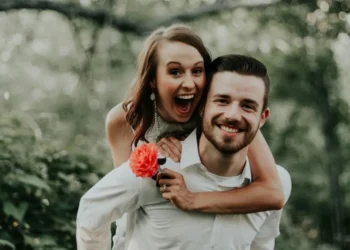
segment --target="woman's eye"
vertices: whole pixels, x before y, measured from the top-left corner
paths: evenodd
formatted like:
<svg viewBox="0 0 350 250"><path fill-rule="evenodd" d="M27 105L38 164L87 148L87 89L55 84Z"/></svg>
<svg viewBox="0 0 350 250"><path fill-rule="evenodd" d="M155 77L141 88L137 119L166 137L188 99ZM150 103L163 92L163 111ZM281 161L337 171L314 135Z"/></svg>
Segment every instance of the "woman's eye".
<svg viewBox="0 0 350 250"><path fill-rule="evenodd" d="M195 69L191 72L194 74L198 75L202 73L203 71L203 69L199 68L197 69Z"/></svg>
<svg viewBox="0 0 350 250"><path fill-rule="evenodd" d="M181 71L177 69L172 69L168 72L172 75L177 76L181 74Z"/></svg>

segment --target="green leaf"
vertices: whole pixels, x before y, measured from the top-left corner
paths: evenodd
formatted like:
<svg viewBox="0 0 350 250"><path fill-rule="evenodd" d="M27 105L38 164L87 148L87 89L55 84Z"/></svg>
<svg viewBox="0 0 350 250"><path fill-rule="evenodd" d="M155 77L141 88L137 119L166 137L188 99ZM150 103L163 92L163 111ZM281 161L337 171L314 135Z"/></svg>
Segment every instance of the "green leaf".
<svg viewBox="0 0 350 250"><path fill-rule="evenodd" d="M20 203L18 207L13 204L14 203L8 202L4 202L4 213L10 216L12 216L20 222L22 222L24 216L27 211L28 207L28 203L26 202L24 202Z"/></svg>
<svg viewBox="0 0 350 250"><path fill-rule="evenodd" d="M36 247L38 244L37 240L35 240L35 238L31 236L26 235L22 235L24 236L24 241L25 245L30 245L28 246Z"/></svg>
<svg viewBox="0 0 350 250"><path fill-rule="evenodd" d="M46 246L55 246L54 250L55 248L56 250L57 243L54 237L46 235L38 236L39 237L34 237L26 235L24 235L24 240L25 244L31 246L36 249L40 247L42 249L41 247Z"/></svg>
<svg viewBox="0 0 350 250"><path fill-rule="evenodd" d="M14 244L11 243L11 242L4 240L0 239L0 246L6 246L14 250L16 249L14 245Z"/></svg>
<svg viewBox="0 0 350 250"><path fill-rule="evenodd" d="M25 176L20 176L18 177L18 181L22 182L22 183L30 185L41 189L46 189L44 190L50 191L51 189L47 184L46 182L36 176L32 175L29 175Z"/></svg>
<svg viewBox="0 0 350 250"><path fill-rule="evenodd" d="M50 246L56 246L57 244L54 238L50 236L46 235L39 237L40 243L41 246L45 246L43 245Z"/></svg>

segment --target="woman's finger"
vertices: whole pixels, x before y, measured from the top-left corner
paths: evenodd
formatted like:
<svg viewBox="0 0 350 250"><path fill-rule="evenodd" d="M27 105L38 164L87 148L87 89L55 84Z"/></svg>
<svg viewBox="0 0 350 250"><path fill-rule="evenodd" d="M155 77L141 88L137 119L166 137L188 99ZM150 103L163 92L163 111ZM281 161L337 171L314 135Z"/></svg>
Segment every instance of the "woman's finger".
<svg viewBox="0 0 350 250"><path fill-rule="evenodd" d="M166 178L174 179L177 178L181 178L182 176L183 175L178 172L172 170L168 168L164 168L163 170L162 168L161 177L161 178L165 177Z"/></svg>
<svg viewBox="0 0 350 250"><path fill-rule="evenodd" d="M157 186L159 186L166 183L167 184L172 184L169 182L166 181L168 180L176 180L176 183L179 184L182 182L184 182L182 174L179 173L175 171L173 171L167 168L165 168L163 169L157 173L156 180Z"/></svg>
<svg viewBox="0 0 350 250"><path fill-rule="evenodd" d="M160 186L160 192L164 193L169 192L176 192L180 191L181 187L177 185L172 186L168 186L164 184L165 185Z"/></svg>
<svg viewBox="0 0 350 250"><path fill-rule="evenodd" d="M175 145L174 152L179 159L181 158L182 146L181 142L177 139L173 137L169 137L169 140L173 143L174 147ZM175 149L176 147L176 151Z"/></svg>
<svg viewBox="0 0 350 250"><path fill-rule="evenodd" d="M172 149L169 145L170 144L163 143L162 146L163 150L166 151L170 158L175 162L179 161L178 160L178 159Z"/></svg>
<svg viewBox="0 0 350 250"><path fill-rule="evenodd" d="M165 157L169 157L169 155L167 151L165 149L164 151L163 144L165 144L165 142L161 140L162 141L157 142L156 144L159 154L160 154Z"/></svg>
<svg viewBox="0 0 350 250"><path fill-rule="evenodd" d="M161 148L161 149L167 153L168 157L170 157L174 162L178 162L180 158L181 154L177 147L178 147L171 139L167 138L163 138L157 143Z"/></svg>
<svg viewBox="0 0 350 250"><path fill-rule="evenodd" d="M166 185L169 186L178 185L178 181L174 179L160 179L158 183L159 183L160 186Z"/></svg>

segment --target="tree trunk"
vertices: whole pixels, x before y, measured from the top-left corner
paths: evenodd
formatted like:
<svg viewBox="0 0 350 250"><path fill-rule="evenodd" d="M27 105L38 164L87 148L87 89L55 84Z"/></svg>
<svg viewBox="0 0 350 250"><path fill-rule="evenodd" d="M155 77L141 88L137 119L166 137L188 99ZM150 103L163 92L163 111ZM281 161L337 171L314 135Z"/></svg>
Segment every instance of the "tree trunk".
<svg viewBox="0 0 350 250"><path fill-rule="evenodd" d="M325 150L329 157L326 163L327 168L330 187L330 197L332 216L332 223L333 241L340 249L345 250L345 239L343 221L344 223L344 214L343 201L344 195L341 188L339 180L342 172L343 167L342 166L343 162L341 158L340 149L340 139L337 133L337 127L339 123L340 118L338 114L334 108L328 106L328 110L327 110L324 118L323 131L325 138Z"/></svg>

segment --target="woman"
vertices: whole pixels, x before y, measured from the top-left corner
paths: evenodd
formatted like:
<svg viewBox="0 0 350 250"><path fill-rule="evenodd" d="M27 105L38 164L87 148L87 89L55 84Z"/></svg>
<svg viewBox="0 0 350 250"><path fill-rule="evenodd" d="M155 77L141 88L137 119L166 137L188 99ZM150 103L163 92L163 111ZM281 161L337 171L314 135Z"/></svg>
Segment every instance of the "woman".
<svg viewBox="0 0 350 250"><path fill-rule="evenodd" d="M162 28L155 31L148 37L138 60L138 67L136 79L131 93L123 104L118 105L109 112L106 123L107 135L112 151L114 166L118 166L129 158L131 151L131 144L135 145L140 141L157 141L164 136L159 146L163 153L167 153L174 161L178 161L181 149L178 140L187 136L197 125L199 121L197 107L203 93L211 60L209 53L199 37L187 27L175 25L166 29ZM196 201L196 211L215 213L248 213L268 210L279 209L283 206L283 193L273 157L260 131L249 147L249 160L252 167L253 183L240 189L223 192L200 192Z"/></svg>

